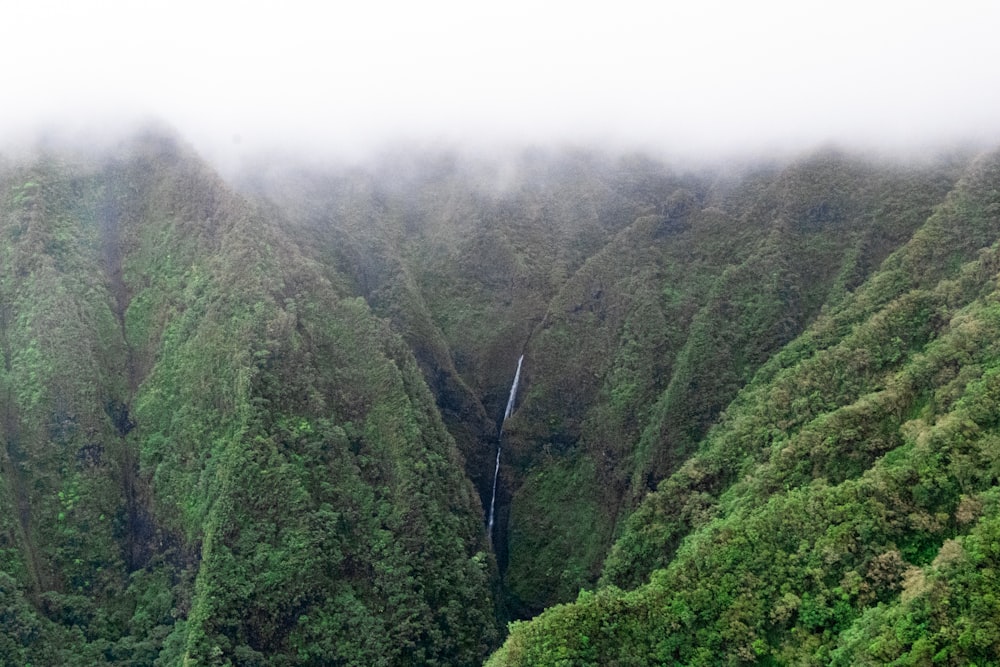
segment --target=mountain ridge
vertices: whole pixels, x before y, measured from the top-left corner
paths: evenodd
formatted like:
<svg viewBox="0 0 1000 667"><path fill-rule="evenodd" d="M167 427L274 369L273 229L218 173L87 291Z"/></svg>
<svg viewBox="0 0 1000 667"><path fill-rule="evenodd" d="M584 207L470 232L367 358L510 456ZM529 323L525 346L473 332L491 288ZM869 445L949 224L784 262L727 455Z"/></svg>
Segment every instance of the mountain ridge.
<svg viewBox="0 0 1000 667"><path fill-rule="evenodd" d="M504 164L454 153L391 154L363 169L279 163L224 181L177 138L154 127L97 156L54 150L7 160L0 171L0 332L3 429L0 601L7 613L0 651L5 660L43 664L479 664L499 645L504 620L522 618L490 664L848 663L926 649L886 639L888 630L928 612L921 604L961 576L965 586L987 586L993 481L942 462L962 439L981 444L989 430L992 295L998 225L996 152L905 164L825 148L787 162L692 171L638 155L527 150ZM497 438L515 361L525 354L518 404L505 426L494 547L484 535ZM932 642L954 659L986 644L940 626ZM990 469L987 444L962 449L963 465ZM869 531L870 543L835 532L838 523ZM897 523L861 520L879 502ZM765 553L802 559L777 572ZM925 495L898 500L903 477ZM905 468L906 452L918 452L923 468ZM762 594L747 593L735 581L758 581ZM787 527L779 517L807 517Z"/></svg>

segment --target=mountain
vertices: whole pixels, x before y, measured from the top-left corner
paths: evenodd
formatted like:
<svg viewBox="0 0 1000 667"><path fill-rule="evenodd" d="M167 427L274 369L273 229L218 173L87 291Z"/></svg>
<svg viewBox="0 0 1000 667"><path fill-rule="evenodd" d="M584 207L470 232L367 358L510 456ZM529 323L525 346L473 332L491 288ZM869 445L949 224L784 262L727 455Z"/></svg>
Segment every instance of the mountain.
<svg viewBox="0 0 1000 667"><path fill-rule="evenodd" d="M961 151L908 161L821 148L796 159L693 166L585 149L531 149L488 157L459 152L394 150L353 166L271 157L227 183L170 131L151 128L98 152L52 145L0 162L0 415L0 628L0 658L12 664L498 664L922 664L927 661L987 664L996 649L993 566L996 522L993 373L997 321L992 315L1000 224L1000 154ZM500 429L515 368L524 355L514 412ZM498 521L488 535L486 515L495 503Z"/></svg>
<svg viewBox="0 0 1000 667"><path fill-rule="evenodd" d="M495 611L496 569L481 527L481 507L410 351L366 305L281 238L280 219L266 217L174 139L155 133L134 138L100 160L45 154L3 170L2 285L3 406L2 517L4 631L0 652L6 664L475 664L495 645L499 630Z"/></svg>
<svg viewBox="0 0 1000 667"><path fill-rule="evenodd" d="M694 453L650 493L631 516L605 562L600 587L512 629L510 638L488 664L871 664L995 664L997 646L994 568L997 562L996 309L997 236L1000 230L1000 153L978 157L909 238L870 277L838 301L827 304L804 331L765 362L707 432Z"/></svg>

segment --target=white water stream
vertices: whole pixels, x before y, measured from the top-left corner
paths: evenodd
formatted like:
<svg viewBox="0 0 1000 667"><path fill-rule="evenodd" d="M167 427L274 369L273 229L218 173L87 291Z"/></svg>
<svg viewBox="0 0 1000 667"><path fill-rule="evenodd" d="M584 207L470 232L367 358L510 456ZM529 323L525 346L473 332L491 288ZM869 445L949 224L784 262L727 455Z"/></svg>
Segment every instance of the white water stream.
<svg viewBox="0 0 1000 667"><path fill-rule="evenodd" d="M522 354L518 360L516 370L505 411L498 438L496 462L495 467L490 505L488 524L487 531L488 537L492 542L492 533L494 521L494 517L496 494L502 444L503 424L511 415L514 408L524 354Z"/></svg>

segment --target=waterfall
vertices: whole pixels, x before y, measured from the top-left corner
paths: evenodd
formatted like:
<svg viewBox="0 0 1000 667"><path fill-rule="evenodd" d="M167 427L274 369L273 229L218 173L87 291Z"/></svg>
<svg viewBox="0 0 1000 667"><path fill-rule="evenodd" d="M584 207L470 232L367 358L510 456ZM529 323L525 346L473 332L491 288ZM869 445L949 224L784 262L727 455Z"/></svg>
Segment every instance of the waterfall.
<svg viewBox="0 0 1000 667"><path fill-rule="evenodd" d="M494 517L496 494L502 444L503 424L511 415L514 408L524 354L522 354L518 360L517 365L508 400L499 432L497 447L497 452L490 505L488 524L487 531L488 537L492 542L492 533L494 521Z"/></svg>
<svg viewBox="0 0 1000 667"><path fill-rule="evenodd" d="M488 523L487 531L489 540L492 544L492 532L494 520L494 516L496 493L498 475L500 464L501 447L498 442L496 461L493 481Z"/></svg>
<svg viewBox="0 0 1000 667"><path fill-rule="evenodd" d="M524 354L522 354L519 358L505 411L503 420L504 422L511 416L515 403L521 369ZM501 426L501 434L502 432L502 424Z"/></svg>

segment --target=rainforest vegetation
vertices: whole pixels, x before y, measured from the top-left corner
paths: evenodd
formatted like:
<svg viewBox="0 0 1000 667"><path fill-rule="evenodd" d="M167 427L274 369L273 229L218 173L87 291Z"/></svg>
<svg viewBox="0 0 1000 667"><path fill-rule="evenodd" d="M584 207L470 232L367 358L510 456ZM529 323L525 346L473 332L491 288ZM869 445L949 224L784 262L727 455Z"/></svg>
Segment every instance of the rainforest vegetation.
<svg viewBox="0 0 1000 667"><path fill-rule="evenodd" d="M98 151L49 144L0 158L0 665L47 665L867 665L996 665L1000 644L1000 151L966 149L908 158L818 149L793 158L687 165L639 154L539 147L489 158L459 151L395 150L354 166L272 156L225 180L170 130L152 127ZM524 354L521 386L512 416L500 428L515 367ZM497 447L501 444L495 526L487 533Z"/></svg>

